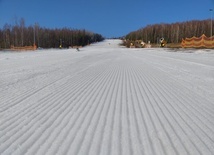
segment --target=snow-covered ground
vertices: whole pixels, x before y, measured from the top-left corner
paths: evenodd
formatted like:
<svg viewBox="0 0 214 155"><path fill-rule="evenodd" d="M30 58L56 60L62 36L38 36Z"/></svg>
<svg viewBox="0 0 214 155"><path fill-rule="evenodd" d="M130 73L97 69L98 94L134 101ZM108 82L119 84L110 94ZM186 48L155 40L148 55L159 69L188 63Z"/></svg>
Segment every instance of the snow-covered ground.
<svg viewBox="0 0 214 155"><path fill-rule="evenodd" d="M175 50L155 48L147 49L129 49L118 46L119 40L108 40L83 48L77 53L75 49L57 50L42 50L27 52L0 52L0 155L55 155L112 155L193 155L214 155L214 50Z"/></svg>

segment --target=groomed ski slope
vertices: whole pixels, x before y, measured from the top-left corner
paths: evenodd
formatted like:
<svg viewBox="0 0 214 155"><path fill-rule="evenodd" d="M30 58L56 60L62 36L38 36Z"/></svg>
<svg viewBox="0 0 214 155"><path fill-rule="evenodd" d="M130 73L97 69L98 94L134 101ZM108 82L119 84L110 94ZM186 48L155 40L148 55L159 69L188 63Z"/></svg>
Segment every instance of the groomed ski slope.
<svg viewBox="0 0 214 155"><path fill-rule="evenodd" d="M6 155L214 155L214 50L173 50L157 48L147 49L129 49L119 46L120 40L104 40L106 41L83 48L78 52L74 49L57 50L55 49L26 52L0 52L0 155Z"/></svg>

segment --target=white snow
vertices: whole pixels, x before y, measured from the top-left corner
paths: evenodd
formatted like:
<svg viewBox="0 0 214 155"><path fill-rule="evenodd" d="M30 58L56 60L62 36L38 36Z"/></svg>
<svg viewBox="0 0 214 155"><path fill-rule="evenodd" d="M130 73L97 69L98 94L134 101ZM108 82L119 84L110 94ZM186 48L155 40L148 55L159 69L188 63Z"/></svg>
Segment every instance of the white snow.
<svg viewBox="0 0 214 155"><path fill-rule="evenodd" d="M214 50L194 50L157 48L145 49L129 49L119 46L120 40L104 40L106 41L82 48L77 53L75 49L56 50L56 49L23 52L0 52L0 155L7 155L78 155L113 155L195 155L199 154L208 155L214 155Z"/></svg>

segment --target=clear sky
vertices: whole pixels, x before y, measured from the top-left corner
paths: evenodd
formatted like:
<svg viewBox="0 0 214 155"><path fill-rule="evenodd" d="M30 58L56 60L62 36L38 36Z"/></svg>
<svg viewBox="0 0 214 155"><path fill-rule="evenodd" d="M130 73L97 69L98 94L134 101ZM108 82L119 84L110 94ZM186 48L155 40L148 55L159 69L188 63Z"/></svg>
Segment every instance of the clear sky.
<svg viewBox="0 0 214 155"><path fill-rule="evenodd" d="M0 28L2 28L5 23L14 24L22 18L24 18L26 26L32 25L37 22L41 27L52 28L63 28L63 27L79 29L84 29L101 34L105 37L116 37L123 36L132 31L134 31L151 24L183 22L190 20L202 20L211 18L211 13L208 9L214 8L214 0L139 0L0 0ZM213 15L214 17L214 10Z"/></svg>

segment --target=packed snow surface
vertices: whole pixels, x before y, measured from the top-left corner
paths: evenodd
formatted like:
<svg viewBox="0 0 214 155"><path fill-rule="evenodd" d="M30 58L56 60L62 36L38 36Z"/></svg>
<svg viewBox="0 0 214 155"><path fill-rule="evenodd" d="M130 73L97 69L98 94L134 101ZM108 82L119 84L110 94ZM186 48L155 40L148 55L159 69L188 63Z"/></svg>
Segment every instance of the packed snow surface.
<svg viewBox="0 0 214 155"><path fill-rule="evenodd" d="M74 49L54 49L23 52L0 52L0 155L7 155L114 155L207 155L214 155L214 50L194 50L158 48L144 49L129 49L119 46L120 40L105 40L104 42L95 44L82 48L78 52Z"/></svg>

